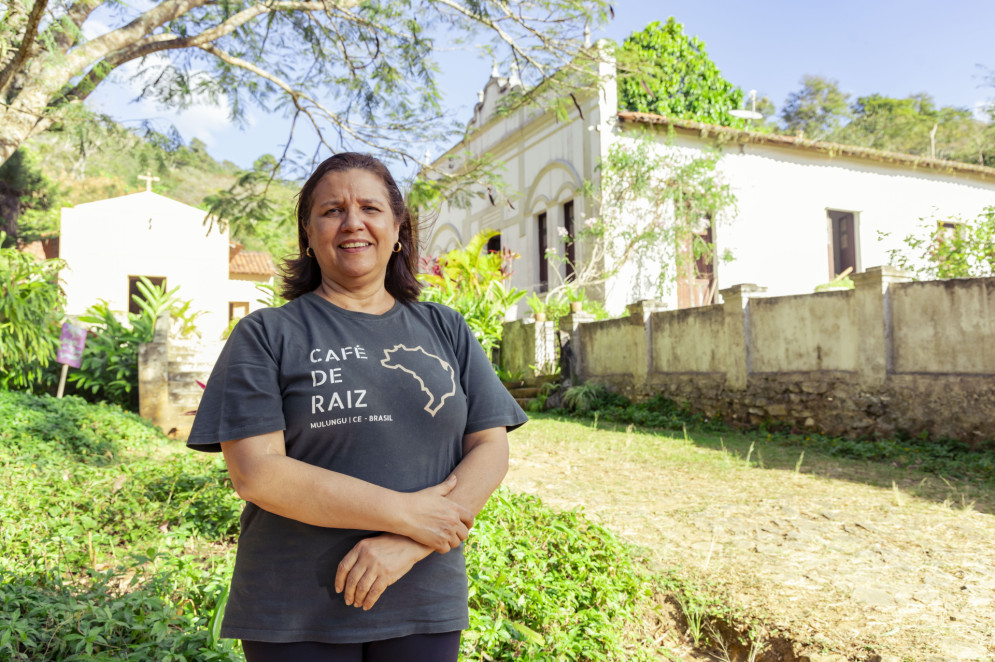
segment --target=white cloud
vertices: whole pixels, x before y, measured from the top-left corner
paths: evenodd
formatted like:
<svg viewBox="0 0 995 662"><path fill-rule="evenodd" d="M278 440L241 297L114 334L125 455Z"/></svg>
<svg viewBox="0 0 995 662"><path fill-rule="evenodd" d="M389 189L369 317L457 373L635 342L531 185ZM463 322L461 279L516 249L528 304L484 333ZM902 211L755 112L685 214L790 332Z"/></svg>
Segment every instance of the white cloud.
<svg viewBox="0 0 995 662"><path fill-rule="evenodd" d="M183 111L165 106L149 98L140 99L141 92L153 81L154 72L136 76L142 68L149 69L153 72L170 62L165 55L155 54L147 58L143 65L134 60L119 67L112 78L104 82L88 99L88 105L126 124L147 120L164 130L173 124L187 143L196 137L209 145L215 144L216 135L231 128L228 110L225 106L212 103L206 95L202 95Z"/></svg>
<svg viewBox="0 0 995 662"><path fill-rule="evenodd" d="M972 107L972 115L977 120L986 122L990 120L995 109L995 100L990 99L976 100Z"/></svg>

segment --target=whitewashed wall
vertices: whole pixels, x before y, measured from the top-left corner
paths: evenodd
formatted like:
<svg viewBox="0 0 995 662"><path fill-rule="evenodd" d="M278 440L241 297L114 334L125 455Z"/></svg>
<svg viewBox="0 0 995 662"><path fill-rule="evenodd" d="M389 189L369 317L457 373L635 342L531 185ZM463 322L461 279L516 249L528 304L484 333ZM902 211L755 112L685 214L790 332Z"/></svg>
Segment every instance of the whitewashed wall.
<svg viewBox="0 0 995 662"><path fill-rule="evenodd" d="M717 265L718 290L747 282L767 288L768 295L807 294L832 277L831 230L826 211L831 209L855 213L857 271L889 263L887 250L899 246L903 237L918 230L922 218L976 217L984 207L995 204L995 177L961 172L947 173L903 163L889 163L851 156L831 155L799 145L742 144L735 140L724 142L718 169L737 195L737 209L719 219L713 231L718 254L728 249L735 260ZM714 133L702 139L697 131L675 130L631 122L617 123L615 90L610 67L604 68L608 81L600 94L579 99L585 117L572 110L568 122L558 122L553 115L522 111L504 118L486 117L500 96L501 80L492 78L485 89L468 146L476 154L491 153L503 166L508 199L498 196L493 206L486 197L474 199L470 209L444 206L428 240L428 253L437 254L466 243L479 229L500 229L504 245L521 254L511 284L532 291L538 284L537 214L548 212L548 245L563 249L555 228L562 223L562 202L574 199L576 228L592 213L579 193L585 180L597 180L597 165L612 144L632 142L635 130L649 129L658 132L660 150L678 150L698 157L716 145ZM658 264L627 265L604 290L607 310L619 314L627 304L645 298L659 298L671 308L676 308L676 292L673 286L661 296L652 279L660 270ZM885 241L879 240L879 233L891 233ZM559 282L551 272L550 286ZM445 164L448 154L436 163Z"/></svg>
<svg viewBox="0 0 995 662"><path fill-rule="evenodd" d="M79 315L100 299L107 300L113 310L128 311L128 276L165 277L168 289L180 286L178 297L193 300L192 309L208 311L196 322L204 338L217 338L227 325L229 245L228 233L215 228L207 233L203 211L151 192L144 192L62 209L60 255L68 264L62 276L67 297L67 314Z"/></svg>
<svg viewBox="0 0 995 662"><path fill-rule="evenodd" d="M980 182L969 178L868 161L836 158L795 150L752 145L725 151L719 167L738 197L738 212L727 224L719 226L716 240L721 248L730 248L736 260L720 267L720 288L747 282L764 286L771 295L808 293L831 278L830 229L826 209L854 212L856 221L857 249L857 271L889 263L888 249L897 247L904 236L917 230L921 217L961 215L973 219L986 205L995 205L995 182ZM880 232L891 234L887 242L879 239Z"/></svg>
<svg viewBox="0 0 995 662"><path fill-rule="evenodd" d="M490 115L507 80L492 77L483 90L484 101L478 107L477 116L483 120L483 126L470 140L469 149L475 153L490 153L502 165L506 196L497 194L493 205L486 195L473 198L470 208L462 209L455 205L444 204L428 235L425 253L433 256L465 244L479 231L493 229L501 231L502 245L521 255L513 264L512 286L532 291L539 285L539 267L537 217L544 210L547 214L547 246L564 255L564 246L556 228L563 226L563 203L573 200L574 204L574 228L578 231L585 217L592 215L581 193L585 180L592 181L597 178L596 168L609 135L617 104L613 84L610 93L578 97L584 117L571 108L569 121L559 122L554 114L523 110L504 117ZM551 260L549 268L549 286L554 287L562 281L555 272L564 273L563 265ZM436 161L443 168L455 150ZM518 305L518 314L527 310L524 301Z"/></svg>

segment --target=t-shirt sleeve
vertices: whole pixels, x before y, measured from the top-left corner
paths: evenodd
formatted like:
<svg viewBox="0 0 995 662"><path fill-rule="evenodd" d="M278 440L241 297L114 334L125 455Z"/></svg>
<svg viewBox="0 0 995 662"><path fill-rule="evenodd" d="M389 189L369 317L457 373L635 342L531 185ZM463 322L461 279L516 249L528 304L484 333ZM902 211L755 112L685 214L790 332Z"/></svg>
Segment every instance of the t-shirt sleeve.
<svg viewBox="0 0 995 662"><path fill-rule="evenodd" d="M265 326L258 317L249 315L237 324L222 351L207 382L187 443L189 447L205 451L216 452L221 450L220 442L232 440L286 429L279 377L279 361L267 336Z"/></svg>
<svg viewBox="0 0 995 662"><path fill-rule="evenodd" d="M528 421L528 417L498 378L494 369L479 343L470 330L465 321L457 314L457 353L460 363L460 377L462 386L467 396L468 410L465 434L496 427L506 427L510 431L519 427Z"/></svg>

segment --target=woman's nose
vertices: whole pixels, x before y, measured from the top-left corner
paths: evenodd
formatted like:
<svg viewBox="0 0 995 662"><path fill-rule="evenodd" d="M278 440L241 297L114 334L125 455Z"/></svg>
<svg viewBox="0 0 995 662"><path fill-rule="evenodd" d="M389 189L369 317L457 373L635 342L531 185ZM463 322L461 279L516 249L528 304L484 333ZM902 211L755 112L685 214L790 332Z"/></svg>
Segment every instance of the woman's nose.
<svg viewBox="0 0 995 662"><path fill-rule="evenodd" d="M353 231L361 228L362 226L359 215L356 211L348 208L344 210L344 217L341 226L344 230Z"/></svg>

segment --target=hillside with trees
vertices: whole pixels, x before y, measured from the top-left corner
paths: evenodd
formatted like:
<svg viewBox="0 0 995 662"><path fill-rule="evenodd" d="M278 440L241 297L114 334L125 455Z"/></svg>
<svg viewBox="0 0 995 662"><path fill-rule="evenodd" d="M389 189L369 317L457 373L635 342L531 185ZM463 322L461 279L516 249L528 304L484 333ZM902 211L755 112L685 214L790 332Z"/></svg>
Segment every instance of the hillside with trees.
<svg viewBox="0 0 995 662"><path fill-rule="evenodd" d="M904 98L894 98L874 93L851 100L849 95L842 90L838 81L819 76L803 76L799 90L790 94L781 112L782 128L786 133L814 139L929 157L995 166L995 107L989 106L983 113L988 119L980 119L967 109L937 105L932 96L926 93L912 94Z"/></svg>
<svg viewBox="0 0 995 662"><path fill-rule="evenodd" d="M251 250L265 250L278 259L297 244L292 215L298 184L271 177L277 167L272 156L262 156L251 171L243 171L231 162L218 162L209 155L203 142L194 138L188 146L177 133L164 134L145 126L126 128L101 115L88 114L69 123L57 125L22 145L0 168L0 201L7 244L22 243L58 235L60 208L142 191L146 184L137 177L148 174L159 179L152 184L153 191L198 208L231 222L231 236ZM254 210L232 207L231 198L253 198Z"/></svg>

